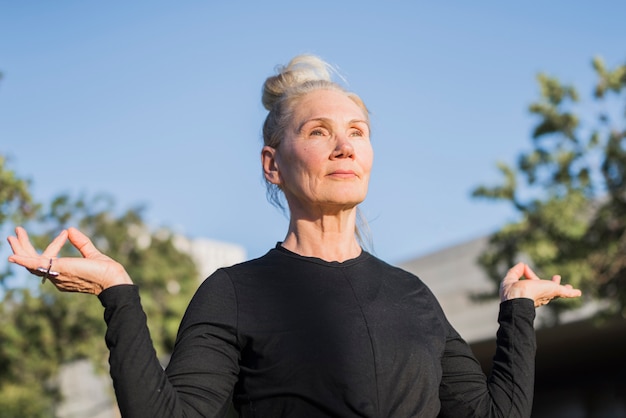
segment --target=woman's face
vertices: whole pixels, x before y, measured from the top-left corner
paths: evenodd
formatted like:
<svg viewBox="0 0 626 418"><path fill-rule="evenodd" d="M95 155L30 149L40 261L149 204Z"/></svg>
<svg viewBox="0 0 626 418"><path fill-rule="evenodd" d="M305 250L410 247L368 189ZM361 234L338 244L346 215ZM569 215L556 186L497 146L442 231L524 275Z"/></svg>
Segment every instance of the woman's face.
<svg viewBox="0 0 626 418"><path fill-rule="evenodd" d="M324 212L354 207L365 199L373 158L373 150L371 146L369 124L365 111L349 98L345 93L331 90L317 90L306 95L295 104L293 117L278 148L264 147L262 155L265 175L268 181L279 186L284 193L292 213L296 213L300 209L306 212L322 210Z"/></svg>

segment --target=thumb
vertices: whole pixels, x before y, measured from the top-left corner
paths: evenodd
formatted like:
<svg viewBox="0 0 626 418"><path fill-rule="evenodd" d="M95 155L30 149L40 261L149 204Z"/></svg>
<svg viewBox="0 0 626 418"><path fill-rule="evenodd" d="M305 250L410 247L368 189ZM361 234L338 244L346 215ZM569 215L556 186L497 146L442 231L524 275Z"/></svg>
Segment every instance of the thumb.
<svg viewBox="0 0 626 418"><path fill-rule="evenodd" d="M524 274L526 266L524 263L520 262L519 263L510 268L505 276L502 281L500 285L499 293L501 300L505 300L508 289L514 285Z"/></svg>
<svg viewBox="0 0 626 418"><path fill-rule="evenodd" d="M507 273L503 281L508 282L517 281L522 277L523 277L527 267L523 262L519 262L519 263L510 268Z"/></svg>
<svg viewBox="0 0 626 418"><path fill-rule="evenodd" d="M72 245L77 248L83 257L88 258L95 258L103 255L98 249L97 249L89 238L84 234L75 228L71 227L72 228L68 228L68 238Z"/></svg>

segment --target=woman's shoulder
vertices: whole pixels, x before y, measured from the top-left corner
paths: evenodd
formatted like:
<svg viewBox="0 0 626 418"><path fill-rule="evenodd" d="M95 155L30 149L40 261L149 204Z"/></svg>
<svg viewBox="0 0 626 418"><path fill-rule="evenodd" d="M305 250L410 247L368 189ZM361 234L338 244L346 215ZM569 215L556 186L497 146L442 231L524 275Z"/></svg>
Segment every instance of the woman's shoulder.
<svg viewBox="0 0 626 418"><path fill-rule="evenodd" d="M201 287L232 286L243 277L258 276L275 267L278 261L274 250L272 249L262 256L241 262L228 266L221 267L217 269L204 280Z"/></svg>
<svg viewBox="0 0 626 418"><path fill-rule="evenodd" d="M378 257L368 253L368 256L366 260L368 268L375 268L384 271L388 274L412 280L416 280L422 284L424 284L419 276L400 267L379 258Z"/></svg>

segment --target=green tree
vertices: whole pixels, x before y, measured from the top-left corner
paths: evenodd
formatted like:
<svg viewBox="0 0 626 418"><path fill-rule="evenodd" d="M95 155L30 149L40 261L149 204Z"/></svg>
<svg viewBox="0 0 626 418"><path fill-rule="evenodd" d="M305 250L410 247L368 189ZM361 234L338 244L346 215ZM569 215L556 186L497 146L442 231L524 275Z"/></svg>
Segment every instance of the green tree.
<svg viewBox="0 0 626 418"><path fill-rule="evenodd" d="M28 180L21 178L10 168L7 160L4 156L0 154L0 231L4 230L11 225L22 223L36 216L39 206L33 199L30 193L30 184ZM4 280L9 274L7 266L0 273L0 290L4 285ZM7 244L0 242L0 249Z"/></svg>
<svg viewBox="0 0 626 418"><path fill-rule="evenodd" d="M9 416L51 416L50 410L60 399L53 381L60 365L78 359L89 358L104 372L108 355L104 341L105 325L102 318L103 309L96 297L58 292L49 282L42 286L28 286L6 289L0 308L0 400L0 411L17 411L27 399L35 399L41 406L27 414ZM66 195L60 195L40 214L33 228L40 232L32 237L35 246L41 249L63 228L73 224L88 234L98 248L123 264L140 289L143 304L149 319L149 325L157 353L161 358L172 350L179 322L190 299L198 284L196 267L190 257L176 249L171 231L164 229L153 232L144 224L141 208L132 208L116 216L112 197L99 196L92 199L80 198L74 199ZM65 255L79 255L68 246L64 249ZM36 277L31 283L39 284Z"/></svg>
<svg viewBox="0 0 626 418"><path fill-rule="evenodd" d="M617 66L610 71L599 57L591 61L597 76L597 82L589 101L581 101L575 87L563 84L555 77L539 74L540 99L530 105L529 110L538 120L532 135L532 149L519 155L515 168L501 162L498 166L505 180L498 186L482 186L474 189L473 196L511 203L519 215L519 221L508 224L491 236L488 248L482 255L479 261L493 281L498 284L506 268L522 256L529 258L540 274L546 277L561 274L564 281L582 289L587 296L605 303L604 314L619 314L626 316L626 126L626 64ZM581 301L560 301L550 305L557 320L559 311L577 306Z"/></svg>
<svg viewBox="0 0 626 418"><path fill-rule="evenodd" d="M33 217L36 213L39 205L34 202L29 190L30 184L28 180L18 177L14 171L10 169L7 159L2 155L0 155L0 227L9 222L19 222Z"/></svg>
<svg viewBox="0 0 626 418"><path fill-rule="evenodd" d="M28 374L28 370L19 370L19 364L12 361L17 358L23 358L21 348L29 345L22 342L30 337L27 333L20 333L20 324L14 322L14 314L18 303L28 307L32 302L29 293L16 291L9 286L8 280L11 275L11 271L7 263L3 263L0 275L0 417L41 416L50 416L53 405L41 380L34 382ZM9 166L6 158L0 154L0 231L8 230L12 225L21 224L33 218L37 215L40 205L35 203L30 192L30 183L25 179L19 177ZM6 245L3 239L0 243L0 249L4 249Z"/></svg>

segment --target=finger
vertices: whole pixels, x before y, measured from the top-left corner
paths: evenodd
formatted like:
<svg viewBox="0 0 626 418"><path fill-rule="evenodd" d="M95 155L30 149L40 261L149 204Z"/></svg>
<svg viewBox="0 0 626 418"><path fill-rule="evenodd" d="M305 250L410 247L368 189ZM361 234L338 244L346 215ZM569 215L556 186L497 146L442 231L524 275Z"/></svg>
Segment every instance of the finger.
<svg viewBox="0 0 626 418"><path fill-rule="evenodd" d="M545 305L554 299L559 298L574 298L579 297L583 294L579 289L575 289L570 285L559 285L554 287L552 291L546 291L543 297L537 298L536 303L540 304L535 306L540 306Z"/></svg>
<svg viewBox="0 0 626 418"><path fill-rule="evenodd" d="M531 268L527 265L525 265L524 272L524 276L529 280L541 280Z"/></svg>
<svg viewBox="0 0 626 418"><path fill-rule="evenodd" d="M20 254L24 252L21 245L16 237L10 236L7 239L7 240L14 254Z"/></svg>
<svg viewBox="0 0 626 418"><path fill-rule="evenodd" d="M560 293L559 291L559 296L565 298L571 298L578 297L582 296L582 291L578 289L575 289L570 286L570 287L565 286L561 286Z"/></svg>
<svg viewBox="0 0 626 418"><path fill-rule="evenodd" d="M13 239L9 241L15 253L19 253L23 255L27 254L33 256L38 254L36 250L32 245L30 241L29 237L25 229L21 227L16 227L15 231L16 235L16 239Z"/></svg>
<svg viewBox="0 0 626 418"><path fill-rule="evenodd" d="M66 230L63 230L46 248L41 255L47 258L51 258L56 257L63 246L67 240L68 234Z"/></svg>
<svg viewBox="0 0 626 418"><path fill-rule="evenodd" d="M103 255L93 244L90 239L76 228L68 228L68 237L71 244L77 248L83 257L88 258L93 258Z"/></svg>
<svg viewBox="0 0 626 418"><path fill-rule="evenodd" d="M552 282L559 284L561 283L561 276L559 275L554 275L552 278Z"/></svg>
<svg viewBox="0 0 626 418"><path fill-rule="evenodd" d="M523 276L525 267L525 264L520 262L514 266L509 269L503 281L508 282L517 281Z"/></svg>
<svg viewBox="0 0 626 418"><path fill-rule="evenodd" d="M50 259L39 255L34 256L15 254L8 257L8 261L12 263L17 264L26 268L32 273L36 275L41 275L36 272L36 269L41 268L48 269Z"/></svg>

